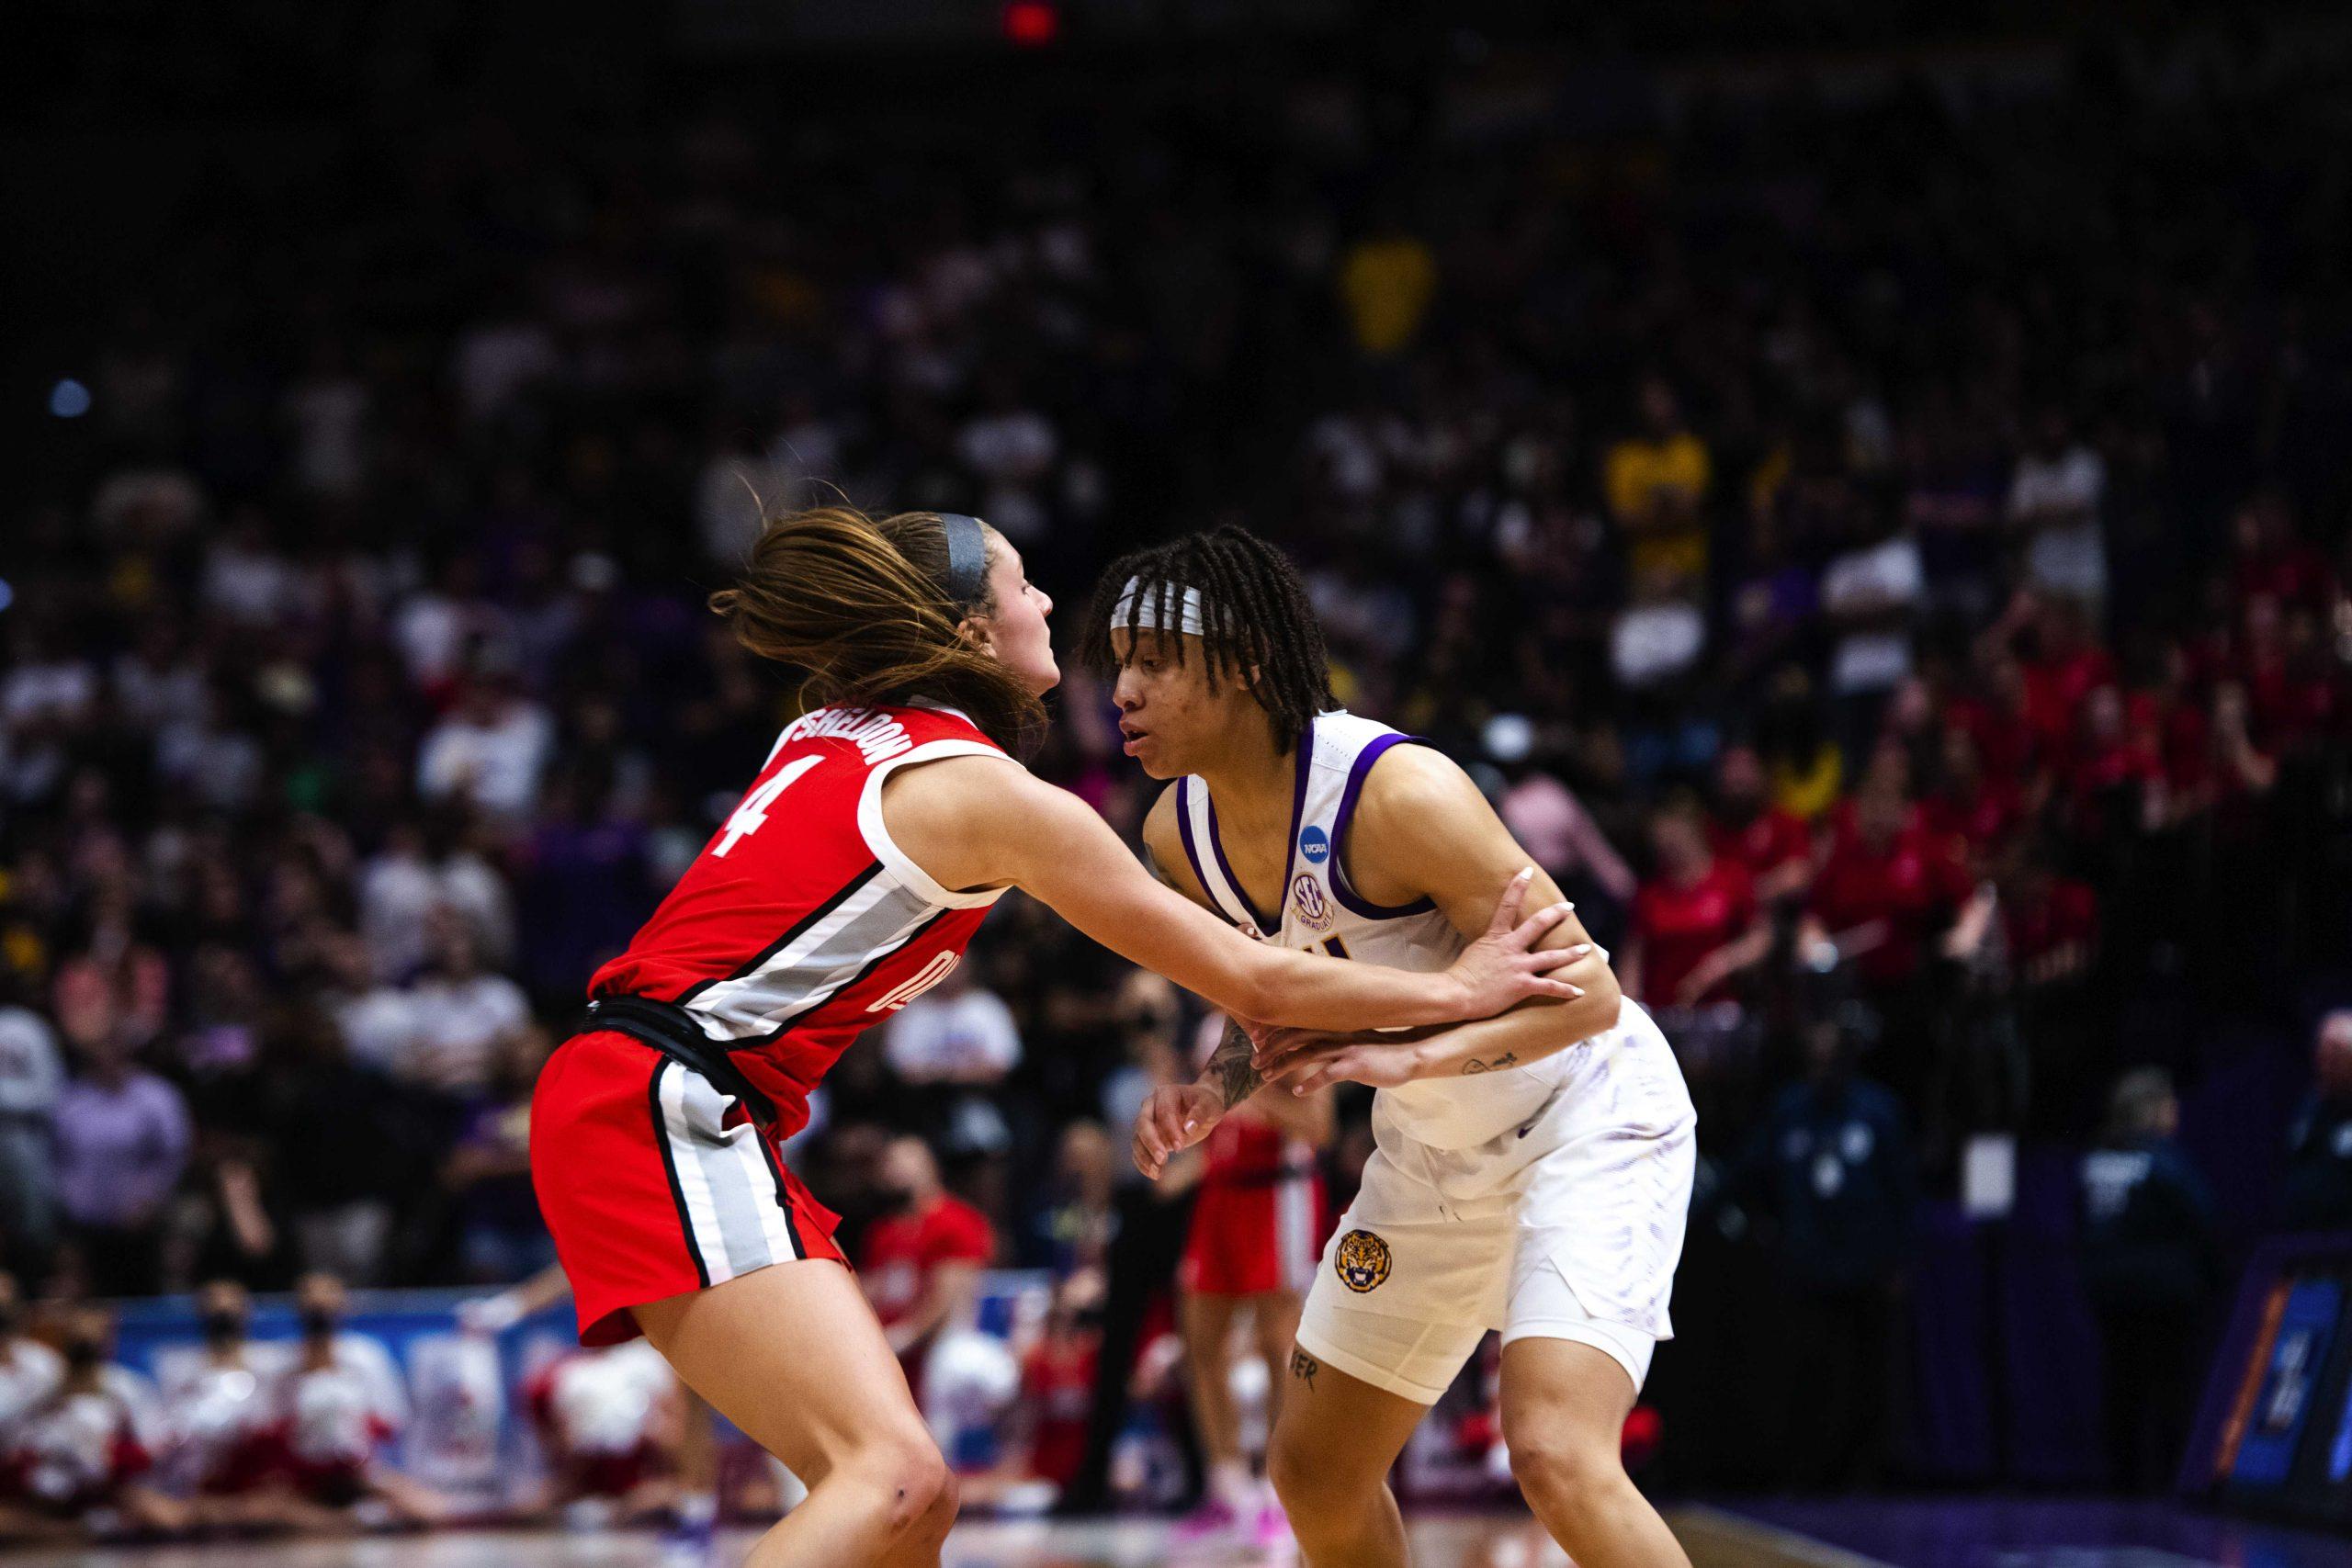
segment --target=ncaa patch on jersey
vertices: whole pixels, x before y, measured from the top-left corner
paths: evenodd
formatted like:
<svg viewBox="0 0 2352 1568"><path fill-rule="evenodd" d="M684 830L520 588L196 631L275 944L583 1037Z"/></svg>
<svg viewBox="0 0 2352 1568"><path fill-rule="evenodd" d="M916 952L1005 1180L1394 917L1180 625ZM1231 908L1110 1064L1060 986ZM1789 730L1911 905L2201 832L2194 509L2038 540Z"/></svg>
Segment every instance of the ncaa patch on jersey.
<svg viewBox="0 0 2352 1568"><path fill-rule="evenodd" d="M1318 826L1309 825L1301 831L1298 841L1299 852L1311 864L1320 864L1329 858L1330 848L1329 838L1324 829Z"/></svg>
<svg viewBox="0 0 2352 1568"><path fill-rule="evenodd" d="M1329 930L1334 918L1330 900L1320 881L1313 875L1303 874L1295 879L1292 887L1292 905L1300 921L1310 928L1318 931Z"/></svg>
<svg viewBox="0 0 2352 1568"><path fill-rule="evenodd" d="M1340 1279L1352 1292L1368 1294L1390 1276L1391 1250L1384 1239L1366 1230L1355 1229L1342 1236L1334 1253L1334 1268Z"/></svg>

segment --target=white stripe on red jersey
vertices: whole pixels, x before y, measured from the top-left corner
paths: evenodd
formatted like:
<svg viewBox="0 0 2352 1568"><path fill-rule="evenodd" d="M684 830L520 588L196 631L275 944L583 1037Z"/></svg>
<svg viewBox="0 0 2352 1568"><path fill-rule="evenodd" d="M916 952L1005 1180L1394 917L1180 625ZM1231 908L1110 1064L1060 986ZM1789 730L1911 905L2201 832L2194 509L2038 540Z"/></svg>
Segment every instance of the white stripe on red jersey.
<svg viewBox="0 0 2352 1568"><path fill-rule="evenodd" d="M945 977L1002 890L959 894L942 887L892 842L881 818L881 784L899 767L959 755L1004 756L960 711L935 707L822 708L805 715L784 730L752 786L621 956L601 968L590 984L591 997L635 995L682 1004L778 1109L780 1134L787 1136L807 1123L807 1095L856 1035Z"/></svg>

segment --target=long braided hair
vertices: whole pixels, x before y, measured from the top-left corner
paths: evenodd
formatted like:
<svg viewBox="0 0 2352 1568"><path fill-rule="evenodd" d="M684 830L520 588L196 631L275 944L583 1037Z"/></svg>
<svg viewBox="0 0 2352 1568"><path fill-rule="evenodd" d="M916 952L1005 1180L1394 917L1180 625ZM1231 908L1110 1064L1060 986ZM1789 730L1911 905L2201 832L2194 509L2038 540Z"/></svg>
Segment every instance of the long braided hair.
<svg viewBox="0 0 2352 1568"><path fill-rule="evenodd" d="M1131 652L1148 603L1159 627L1176 626L1186 589L1197 590L1202 599L1203 649L1211 690L1228 675L1243 683L1270 716L1276 739L1286 751L1295 748L1316 714L1334 707L1325 641L1304 581L1286 554L1244 528L1229 524L1134 552L1112 563L1097 586L1080 652L1097 671L1113 671L1125 663L1111 641L1114 630L1126 630ZM1141 586L1122 617L1117 613L1125 586L1132 579ZM1183 637L1173 637L1179 664L1186 658Z"/></svg>

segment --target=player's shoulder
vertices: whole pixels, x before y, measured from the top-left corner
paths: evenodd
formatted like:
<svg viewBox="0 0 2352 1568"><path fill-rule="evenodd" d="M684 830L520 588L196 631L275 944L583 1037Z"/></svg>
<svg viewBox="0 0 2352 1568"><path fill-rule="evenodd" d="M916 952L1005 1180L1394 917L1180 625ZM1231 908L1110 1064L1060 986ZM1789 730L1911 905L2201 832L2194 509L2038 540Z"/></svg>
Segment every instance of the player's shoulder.
<svg viewBox="0 0 2352 1568"><path fill-rule="evenodd" d="M1016 759L1001 751L978 750L911 760L909 765L893 770L882 785L893 827L934 818L948 828L969 829L981 825L969 819L976 817L993 818L1005 810L1034 810L1038 805L1036 786L1040 782Z"/></svg>
<svg viewBox="0 0 2352 1568"><path fill-rule="evenodd" d="M1358 814L1377 818L1485 807L1486 802L1475 781L1457 762L1427 742L1410 740L1388 746L1373 762L1364 776L1357 807Z"/></svg>

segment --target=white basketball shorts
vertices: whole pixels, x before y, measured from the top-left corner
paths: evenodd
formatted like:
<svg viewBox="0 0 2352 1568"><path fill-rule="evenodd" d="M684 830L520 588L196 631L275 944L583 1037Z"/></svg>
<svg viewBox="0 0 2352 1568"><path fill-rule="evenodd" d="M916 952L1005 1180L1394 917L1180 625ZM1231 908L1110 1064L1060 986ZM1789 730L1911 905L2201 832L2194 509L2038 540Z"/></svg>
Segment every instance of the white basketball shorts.
<svg viewBox="0 0 2352 1568"><path fill-rule="evenodd" d="M1615 1359L1639 1391L1657 1340L1672 1337L1668 1304L1682 1242L1695 1166L1695 1116L1670 1047L1646 1016L1629 1003L1619 1029L1570 1049L1579 1054L1557 1093L1525 1128L1503 1134L1477 1150L1428 1154L1385 1128L1360 1190L1326 1247L1298 1328L1299 1348L1346 1374L1419 1404L1435 1404L1490 1329L1502 1331L1504 1343L1541 1337L1586 1343ZM1479 1191L1474 1168L1484 1162L1518 1170L1502 1190ZM1531 1160L1526 1142L1544 1146Z"/></svg>

